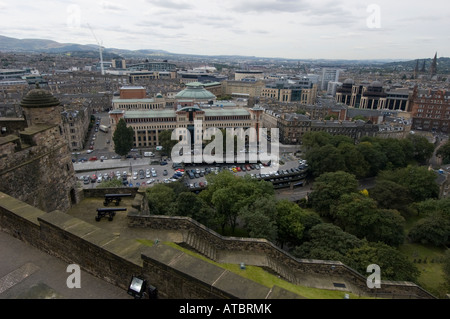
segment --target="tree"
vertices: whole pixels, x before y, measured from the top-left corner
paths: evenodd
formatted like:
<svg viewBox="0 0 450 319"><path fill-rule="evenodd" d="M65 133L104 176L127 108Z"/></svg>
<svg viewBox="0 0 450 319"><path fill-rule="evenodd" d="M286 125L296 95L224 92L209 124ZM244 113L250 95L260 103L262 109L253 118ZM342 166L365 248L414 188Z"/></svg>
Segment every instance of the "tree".
<svg viewBox="0 0 450 319"><path fill-rule="evenodd" d="M389 171L383 171L379 173L378 178L382 180L390 180L408 189L410 197L415 201L423 201L430 198L437 198L439 194L439 188L436 182L436 175L433 171L429 171L427 168L418 166L408 165L407 167Z"/></svg>
<svg viewBox="0 0 450 319"><path fill-rule="evenodd" d="M393 169L406 166L407 162L407 158L405 154L403 146L399 140L395 139L387 138L389 139L379 140L379 143L383 151L386 156L388 161L387 166Z"/></svg>
<svg viewBox="0 0 450 319"><path fill-rule="evenodd" d="M275 242L277 237L277 227L275 221L276 207L274 199L262 197L260 200L256 201L249 205L242 207L239 212L239 216L244 224L244 228L248 231L249 236L253 238L264 238L270 241Z"/></svg>
<svg viewBox="0 0 450 319"><path fill-rule="evenodd" d="M423 216L410 230L408 236L411 241L425 244L429 244L437 246L441 246L450 243L450 198L446 198L442 199L430 199L420 202L414 203L412 206L419 216Z"/></svg>
<svg viewBox="0 0 450 319"><path fill-rule="evenodd" d="M356 147L357 151L364 157L364 160L369 164L369 169L367 173L367 177L372 177L377 175L379 171L385 168L388 160L381 147L378 143L374 143L369 141L361 141Z"/></svg>
<svg viewBox="0 0 450 319"><path fill-rule="evenodd" d="M369 176L370 167L369 163L367 163L364 157L353 144L344 143L337 146L344 160L346 169L345 171L355 175L357 179L360 179Z"/></svg>
<svg viewBox="0 0 450 319"><path fill-rule="evenodd" d="M321 147L330 144L331 136L329 133L321 131L317 131L319 132L308 132L303 135L302 140L302 144L306 149L306 150L317 147Z"/></svg>
<svg viewBox="0 0 450 319"><path fill-rule="evenodd" d="M440 199L428 199L424 201L420 202L413 203L412 208L416 211L418 215L427 216L428 216L434 213L438 213L440 212L448 214L450 213L450 198L444 198Z"/></svg>
<svg viewBox="0 0 450 319"><path fill-rule="evenodd" d="M450 241L450 221L440 214L435 213L430 216L422 219L417 222L410 230L408 235L411 241L423 244L430 244L436 246L440 246L447 245Z"/></svg>
<svg viewBox="0 0 450 319"><path fill-rule="evenodd" d="M120 156L124 156L128 154L133 147L134 131L131 126L127 127L126 123L122 117L117 124L116 128L113 135L114 147L115 152Z"/></svg>
<svg viewBox="0 0 450 319"><path fill-rule="evenodd" d="M179 141L177 140L172 140L172 130L164 130L159 133L158 138L160 146L162 146L161 154L165 156L170 156L173 148Z"/></svg>
<svg viewBox="0 0 450 319"><path fill-rule="evenodd" d="M276 224L278 228L278 234L277 239L283 249L284 244L289 244L295 246L301 244L304 230L305 228L302 222L302 209L296 204L288 200L279 200L276 205Z"/></svg>
<svg viewBox="0 0 450 319"><path fill-rule="evenodd" d="M343 261L345 256L349 250L353 249L362 245L362 241L355 236L344 231L339 227L330 223L321 223L311 228L309 234L310 240L299 246L295 247L292 253L295 257L303 258Z"/></svg>
<svg viewBox="0 0 450 319"><path fill-rule="evenodd" d="M450 162L450 141L447 141L445 144L439 147L436 153L436 155L441 157L442 159L442 163L445 164L449 164Z"/></svg>
<svg viewBox="0 0 450 319"><path fill-rule="evenodd" d="M358 192L358 182L353 174L351 174L341 171L333 172L323 174L316 179L313 185L311 194L309 196L309 200L314 210L322 216L330 216L330 210L332 206L337 204L342 195L354 192Z"/></svg>
<svg viewBox="0 0 450 319"><path fill-rule="evenodd" d="M405 214L409 211L409 205L412 201L407 188L392 181L388 180L377 180L375 186L370 189L369 196L378 202L378 207L388 209L394 209Z"/></svg>
<svg viewBox="0 0 450 319"><path fill-rule="evenodd" d="M334 146L330 144L326 144L328 145L313 148L307 151L304 158L308 161L310 171L314 177L317 177L324 173L328 172L345 171L346 169L344 158L339 150Z"/></svg>
<svg viewBox="0 0 450 319"><path fill-rule="evenodd" d="M249 206L264 197L275 200L273 186L270 182L256 180L249 177L240 177L235 175L228 171L223 171L216 175L207 175L208 188L199 194L205 202L217 212L218 220L221 226L223 232L226 226L230 226L233 233L237 224L237 220L239 212L242 207Z"/></svg>
<svg viewBox="0 0 450 319"><path fill-rule="evenodd" d="M365 242L362 246L354 248L348 251L345 257L344 261L346 264L362 274L366 274L367 266L373 264L377 264L381 270L381 280L408 281L415 282L419 276L420 272L415 265L411 262L400 252L398 250L383 243L375 243Z"/></svg>
<svg viewBox="0 0 450 319"><path fill-rule="evenodd" d="M179 194L176 199L175 204L171 213L172 215L181 216L185 216L190 217L197 220L198 213L202 208L202 202L195 193L188 191Z"/></svg>
<svg viewBox="0 0 450 319"><path fill-rule="evenodd" d="M361 239L365 238L369 241L377 242L381 241L389 245L397 246L403 242L404 238L404 234L403 227L404 219L397 211L378 208L376 201L369 197L356 193L342 195L338 204L332 210L332 214L336 219L336 224L340 226L343 230L352 234Z"/></svg>
<svg viewBox="0 0 450 319"><path fill-rule="evenodd" d="M433 144L429 142L427 138L423 136L413 134L409 134L407 138L411 143L412 147L413 156L416 161L420 164L424 164L430 159L433 154L434 150L434 146Z"/></svg>
<svg viewBox="0 0 450 319"><path fill-rule="evenodd" d="M170 187L163 184L157 184L152 187L146 189L146 193L147 191L147 196L149 204L150 213L157 215L167 215L172 211L172 207L175 199L175 195L174 190Z"/></svg>

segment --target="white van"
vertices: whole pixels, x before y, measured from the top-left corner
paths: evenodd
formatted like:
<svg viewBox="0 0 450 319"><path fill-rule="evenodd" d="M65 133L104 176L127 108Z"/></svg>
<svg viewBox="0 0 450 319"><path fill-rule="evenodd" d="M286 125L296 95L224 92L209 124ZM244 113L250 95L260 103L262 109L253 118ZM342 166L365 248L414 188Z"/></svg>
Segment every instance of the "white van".
<svg viewBox="0 0 450 319"><path fill-rule="evenodd" d="M154 157L155 156L154 153L150 152L144 152L144 157Z"/></svg>

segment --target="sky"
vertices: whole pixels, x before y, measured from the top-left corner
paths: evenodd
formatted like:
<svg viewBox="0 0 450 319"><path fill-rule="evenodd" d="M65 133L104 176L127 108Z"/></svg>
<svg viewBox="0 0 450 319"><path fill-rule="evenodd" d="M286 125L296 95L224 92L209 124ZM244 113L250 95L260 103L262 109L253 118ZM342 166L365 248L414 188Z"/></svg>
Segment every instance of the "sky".
<svg viewBox="0 0 450 319"><path fill-rule="evenodd" d="M239 55L296 59L409 59L432 58L437 51L439 57L450 57L450 0L409 1L405 0L193 0L102 0L98 1L86 0L0 0L0 35L22 39L27 38L49 39L64 43L94 44L101 43L104 47L135 50L142 49L158 49L173 53L215 55Z"/></svg>

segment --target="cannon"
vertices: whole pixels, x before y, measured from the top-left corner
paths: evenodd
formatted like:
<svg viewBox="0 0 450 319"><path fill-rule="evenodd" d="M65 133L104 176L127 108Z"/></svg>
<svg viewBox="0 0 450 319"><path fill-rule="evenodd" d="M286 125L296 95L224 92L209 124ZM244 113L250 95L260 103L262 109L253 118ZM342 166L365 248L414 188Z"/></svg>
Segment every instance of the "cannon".
<svg viewBox="0 0 450 319"><path fill-rule="evenodd" d="M118 206L120 202L122 197L130 197L133 195L131 194L106 194L104 195L105 197L104 206L108 206L109 203L115 201L116 206Z"/></svg>
<svg viewBox="0 0 450 319"><path fill-rule="evenodd" d="M114 216L117 211L125 211L128 209L126 208L98 208L97 211L97 215L95 218L96 221L100 221L102 217L104 217L108 216L108 220L111 221L112 221Z"/></svg>

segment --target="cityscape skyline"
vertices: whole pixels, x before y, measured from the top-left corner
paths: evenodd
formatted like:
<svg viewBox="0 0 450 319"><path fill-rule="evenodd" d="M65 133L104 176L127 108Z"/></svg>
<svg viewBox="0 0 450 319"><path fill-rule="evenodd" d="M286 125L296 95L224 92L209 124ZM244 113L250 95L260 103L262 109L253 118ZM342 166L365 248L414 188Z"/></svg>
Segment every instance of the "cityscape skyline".
<svg viewBox="0 0 450 319"><path fill-rule="evenodd" d="M167 51L172 53L210 55L236 55L272 58L303 59L413 59L433 56L436 51L439 57L450 56L450 36L447 31L450 25L447 18L450 11L450 6L442 0L433 0L419 4L402 1L391 2L383 0L378 2L349 0L327 1L293 0L237 1L199 1L191 2L180 0L161 1L157 0L133 0L125 4L112 0L92 3L85 0L51 2L47 0L29 1L21 0L10 3L0 0L0 27L4 36L19 38L35 38L52 40L63 43L95 44L100 42L104 47L133 50L150 49Z"/></svg>

